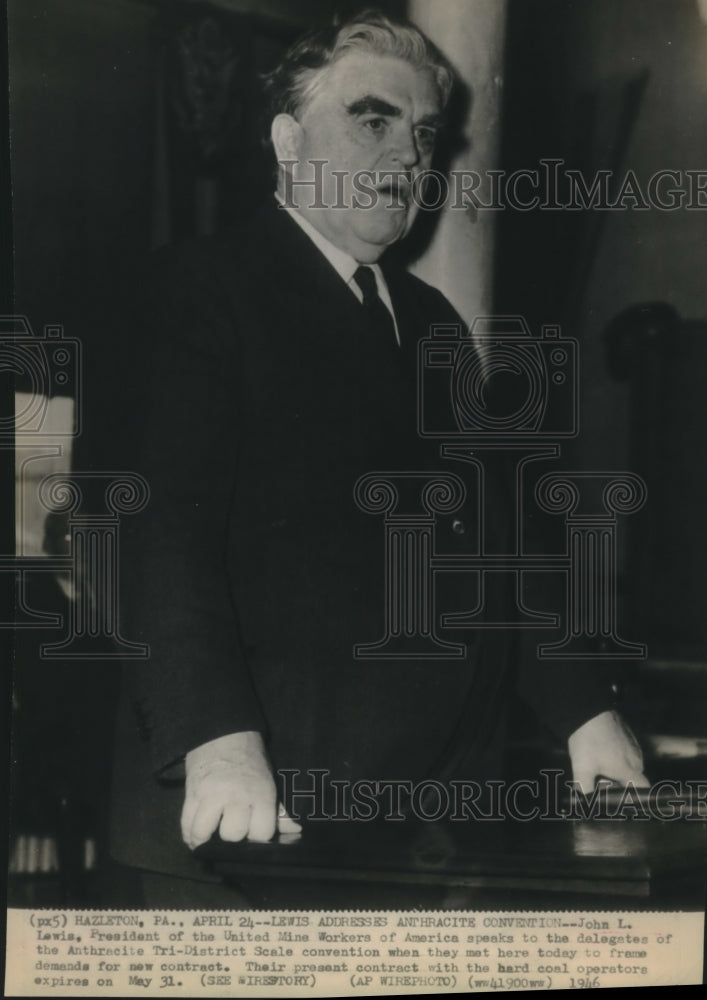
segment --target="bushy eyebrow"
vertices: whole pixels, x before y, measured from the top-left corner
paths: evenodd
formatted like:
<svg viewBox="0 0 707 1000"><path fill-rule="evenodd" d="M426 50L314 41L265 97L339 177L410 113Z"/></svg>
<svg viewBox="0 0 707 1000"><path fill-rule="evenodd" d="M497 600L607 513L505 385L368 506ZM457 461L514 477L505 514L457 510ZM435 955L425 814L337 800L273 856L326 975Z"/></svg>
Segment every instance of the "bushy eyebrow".
<svg viewBox="0 0 707 1000"><path fill-rule="evenodd" d="M433 114L422 116L422 118L414 124L418 127L423 126L437 129L441 127L443 123L443 119L441 115Z"/></svg>
<svg viewBox="0 0 707 1000"><path fill-rule="evenodd" d="M374 95L366 95L346 106L347 113L353 117L368 114L375 114L395 118L402 117L402 109L389 103L383 99ZM415 127L426 127L437 129L442 126L442 116L437 114L428 114L415 123Z"/></svg>
<svg viewBox="0 0 707 1000"><path fill-rule="evenodd" d="M396 106L390 104L386 101L374 95L366 95L346 106L346 110L351 116L355 116L372 113L382 115L389 117L402 117L402 109Z"/></svg>

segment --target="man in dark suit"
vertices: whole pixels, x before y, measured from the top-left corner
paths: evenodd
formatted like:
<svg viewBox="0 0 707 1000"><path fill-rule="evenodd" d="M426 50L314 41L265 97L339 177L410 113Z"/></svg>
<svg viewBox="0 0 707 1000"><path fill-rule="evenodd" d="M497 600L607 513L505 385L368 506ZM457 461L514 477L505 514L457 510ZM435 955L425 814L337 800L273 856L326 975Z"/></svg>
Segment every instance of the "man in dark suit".
<svg viewBox="0 0 707 1000"><path fill-rule="evenodd" d="M416 28L370 12L296 44L270 80L273 146L280 165L277 197L240 232L158 254L132 324L137 336L120 422L126 463L147 478L152 496L146 511L127 522L121 561L125 636L150 644L150 659L127 667L117 738L112 849L117 860L142 869L199 879L200 867L189 851L219 832L223 840L263 839L301 829L284 809L277 770L307 771L318 767L343 780L497 777L505 702L514 666L505 632L467 634L469 657L461 661L356 659L353 646L380 638L385 603L381 523L355 506L353 491L359 476L375 471L446 471L436 447L418 437L416 420L416 348L433 323L459 323L458 315L438 291L383 260L384 251L407 235L415 214L412 186L431 163L437 131L452 84L452 69ZM531 676L530 699L568 743L576 778L591 787L597 775L643 782L640 754L612 708L611 693L595 671L546 667ZM474 532L460 533L449 515L437 518L440 549L462 553ZM458 610L471 606L474 594L452 573ZM471 495L453 519L473 525L478 517ZM499 486L495 530L501 538L507 523Z"/></svg>

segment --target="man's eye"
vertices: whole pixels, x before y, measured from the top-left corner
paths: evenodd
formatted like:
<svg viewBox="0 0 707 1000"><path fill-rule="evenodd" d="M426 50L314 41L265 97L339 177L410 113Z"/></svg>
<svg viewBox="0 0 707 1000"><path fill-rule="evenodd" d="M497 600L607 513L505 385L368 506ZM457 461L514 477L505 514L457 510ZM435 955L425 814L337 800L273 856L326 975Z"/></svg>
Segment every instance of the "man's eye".
<svg viewBox="0 0 707 1000"><path fill-rule="evenodd" d="M377 118L369 119L364 122L364 127L376 134L382 133L385 129L386 125L385 119L379 117Z"/></svg>
<svg viewBox="0 0 707 1000"><path fill-rule="evenodd" d="M434 145L436 138L436 129L429 127L418 127L416 130L417 140L421 147L425 148L429 148Z"/></svg>

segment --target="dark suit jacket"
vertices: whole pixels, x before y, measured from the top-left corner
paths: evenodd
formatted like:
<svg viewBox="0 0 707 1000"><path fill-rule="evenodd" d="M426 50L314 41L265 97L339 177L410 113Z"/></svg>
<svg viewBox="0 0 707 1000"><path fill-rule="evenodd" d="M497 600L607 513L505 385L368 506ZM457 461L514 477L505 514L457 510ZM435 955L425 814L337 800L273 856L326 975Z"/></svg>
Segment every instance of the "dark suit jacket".
<svg viewBox="0 0 707 1000"><path fill-rule="evenodd" d="M158 253L123 331L110 385L121 389L111 404L110 463L143 473L152 498L144 513L124 520L121 559L123 633L128 639L150 643L150 660L127 665L115 754L113 854L129 864L190 875L198 866L180 841L179 820L183 794L179 765L188 750L230 732L255 729L265 732L274 768L326 768L334 778L498 777L505 701L514 667L507 633L466 632L467 660L355 660L354 644L377 641L383 633L383 520L357 510L352 490L359 475L372 471L445 469L468 477L474 471L440 461L438 443L422 441L416 430L416 361L418 340L429 335L429 324L459 321L441 293L394 266L386 274L402 339L402 351L382 352L366 330L363 309L324 257L287 215L271 206L240 232ZM525 686L560 736L609 705L607 690L592 673L544 667ZM474 488L464 509L438 519L438 547L452 553L473 545L473 534L452 531L452 519L476 523ZM454 592L440 590L441 611L469 608L476 598L474 575L451 574ZM500 552L510 518L499 479L490 516Z"/></svg>

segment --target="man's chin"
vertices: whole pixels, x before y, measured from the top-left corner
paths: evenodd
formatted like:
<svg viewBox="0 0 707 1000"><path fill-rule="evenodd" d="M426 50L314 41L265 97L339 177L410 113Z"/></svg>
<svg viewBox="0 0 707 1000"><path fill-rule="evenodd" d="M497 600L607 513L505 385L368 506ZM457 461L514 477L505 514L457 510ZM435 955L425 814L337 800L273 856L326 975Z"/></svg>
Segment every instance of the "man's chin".
<svg viewBox="0 0 707 1000"><path fill-rule="evenodd" d="M386 210L386 216L367 220L365 225L357 227L356 236L362 242L378 248L380 254L387 248L402 239L408 232L411 222L407 211L401 210Z"/></svg>

